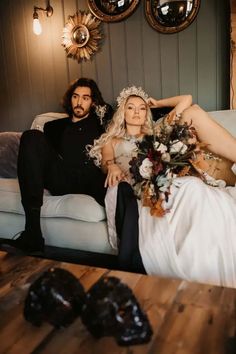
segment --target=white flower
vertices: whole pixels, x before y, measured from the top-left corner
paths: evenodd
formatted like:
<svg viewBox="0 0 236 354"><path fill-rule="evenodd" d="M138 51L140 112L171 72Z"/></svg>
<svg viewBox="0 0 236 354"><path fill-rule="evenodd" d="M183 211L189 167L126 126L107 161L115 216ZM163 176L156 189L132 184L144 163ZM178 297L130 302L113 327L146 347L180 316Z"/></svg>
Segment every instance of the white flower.
<svg viewBox="0 0 236 354"><path fill-rule="evenodd" d="M162 154L166 152L167 150L167 146L161 143L157 142L154 143L154 149L155 147L156 151L160 151Z"/></svg>
<svg viewBox="0 0 236 354"><path fill-rule="evenodd" d="M167 152L165 153L163 153L161 157L162 161L166 162L170 162L171 158L169 153Z"/></svg>
<svg viewBox="0 0 236 354"><path fill-rule="evenodd" d="M164 193L169 191L169 188L172 182L172 179L170 174L166 174L168 175L159 175L156 180L157 186L158 186L160 191L164 192Z"/></svg>
<svg viewBox="0 0 236 354"><path fill-rule="evenodd" d="M174 140L172 143L171 147L170 148L170 152L171 154L176 153L184 154L187 150L187 145L186 145L182 142L178 140Z"/></svg>
<svg viewBox="0 0 236 354"><path fill-rule="evenodd" d="M155 190L154 185L152 182L149 186L148 190L148 194L151 196L154 196L155 194Z"/></svg>
<svg viewBox="0 0 236 354"><path fill-rule="evenodd" d="M142 177L146 179L149 179L150 178L152 174L152 170L153 164L148 158L145 158L142 163L140 167L139 168L139 172Z"/></svg>

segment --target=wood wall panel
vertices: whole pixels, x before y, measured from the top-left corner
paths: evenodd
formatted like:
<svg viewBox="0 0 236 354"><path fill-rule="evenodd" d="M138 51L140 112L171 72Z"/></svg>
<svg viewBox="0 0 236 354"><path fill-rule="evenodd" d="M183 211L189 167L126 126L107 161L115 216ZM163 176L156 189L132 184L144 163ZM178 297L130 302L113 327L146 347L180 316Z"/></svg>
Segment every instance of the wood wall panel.
<svg viewBox="0 0 236 354"><path fill-rule="evenodd" d="M101 27L103 36L99 52L94 55L91 61L79 63L75 60L67 57L63 47L61 46L62 30L69 16L74 14L77 10L88 10L87 0L50 0L55 12L51 18L41 17L43 32L41 36L35 36L32 31L32 14L34 5L45 7L45 0L0 0L0 103L1 107L0 126L0 131L9 130L21 131L29 128L33 118L37 114L50 111L61 111L60 100L69 82L81 76L87 76L93 78L97 81L105 99L115 105L115 99L121 89L129 84L141 85L151 96L159 98L184 93L191 93L195 101L208 110L229 108L229 16L229 1L213 0L202 0L200 9L197 19L185 30L177 34L167 35L160 34L151 27L146 20L144 13L144 0L142 0L134 14L125 20L118 23L102 23Z"/></svg>
<svg viewBox="0 0 236 354"><path fill-rule="evenodd" d="M118 92L126 85L128 84L127 49L126 38L125 21L117 23L109 24L110 33L110 37L111 59L110 57L112 68L112 74L111 78L112 82L114 95L117 96Z"/></svg>
<svg viewBox="0 0 236 354"><path fill-rule="evenodd" d="M221 109L222 106L224 106L224 93L229 91L229 86L230 86L228 78L230 77L230 41L225 39L225 25L227 29L227 33L230 33L230 23L228 14L230 13L230 4L228 0L225 5L225 10L227 11L222 11L221 7L219 2L217 2L216 9L216 51L217 55L216 56L216 90L217 88L216 97L216 109Z"/></svg>
<svg viewBox="0 0 236 354"><path fill-rule="evenodd" d="M102 29L104 34L104 38L101 45L99 50L95 58L97 75L96 76L96 80L100 83L99 86L105 100L108 101L113 97L114 97L114 94L113 89L114 91L112 76L113 71L112 68L112 60L110 60L111 56L112 49L111 48L111 40L110 29L109 24L105 23L102 25Z"/></svg>
<svg viewBox="0 0 236 354"><path fill-rule="evenodd" d="M216 2L208 1L202 1L201 4L200 14L204 12L205 16L199 16L197 23L197 49L198 71L198 87L202 87L204 89L200 90L198 88L198 100L204 107L208 107L210 110L214 110L214 107L216 107L216 62L217 55L216 48ZM212 30L207 30L207 28L212 28ZM205 88L209 91L207 92Z"/></svg>
<svg viewBox="0 0 236 354"><path fill-rule="evenodd" d="M150 26L148 25L147 21L143 21L143 63L144 81L144 85L147 91L152 93L155 97L162 97L162 64L161 60L160 35L158 32L153 29L150 30Z"/></svg>
<svg viewBox="0 0 236 354"><path fill-rule="evenodd" d="M234 109L236 108L236 0L230 0L231 10L231 31L230 52L230 107Z"/></svg>
<svg viewBox="0 0 236 354"><path fill-rule="evenodd" d="M143 47L142 28L143 14L141 11L137 11L130 17L129 21L125 21L125 33L126 33L125 37L127 57L127 65L128 69L127 72L128 84L131 85L135 84L142 87L144 80L144 73L143 66L144 58Z"/></svg>
<svg viewBox="0 0 236 354"><path fill-rule="evenodd" d="M178 34L173 34L168 36L168 45L165 44L167 39L165 34L161 34L160 47L161 62L162 64L161 68L162 74L162 83L161 81L162 89L162 93L163 97L174 96L179 92L179 73L178 69L179 65L179 61L178 38Z"/></svg>
<svg viewBox="0 0 236 354"><path fill-rule="evenodd" d="M187 28L183 31L179 33L178 39L179 53L179 91L183 93L187 93L191 92L193 98L193 102L198 102L198 88L197 75L198 71L197 50L197 23L195 20L192 25ZM188 46L185 44L188 43Z"/></svg>

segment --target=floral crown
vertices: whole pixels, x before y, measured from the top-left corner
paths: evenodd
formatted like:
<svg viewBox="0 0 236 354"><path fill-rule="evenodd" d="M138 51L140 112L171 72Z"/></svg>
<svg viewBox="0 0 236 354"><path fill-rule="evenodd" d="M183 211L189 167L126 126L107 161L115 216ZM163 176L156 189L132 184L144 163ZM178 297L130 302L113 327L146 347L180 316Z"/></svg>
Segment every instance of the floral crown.
<svg viewBox="0 0 236 354"><path fill-rule="evenodd" d="M128 97L132 95L141 97L144 101L147 101L148 97L148 96L143 90L141 87L132 86L130 87L124 88L120 93L118 97L117 98L117 103L118 107L120 107L123 101L127 99Z"/></svg>

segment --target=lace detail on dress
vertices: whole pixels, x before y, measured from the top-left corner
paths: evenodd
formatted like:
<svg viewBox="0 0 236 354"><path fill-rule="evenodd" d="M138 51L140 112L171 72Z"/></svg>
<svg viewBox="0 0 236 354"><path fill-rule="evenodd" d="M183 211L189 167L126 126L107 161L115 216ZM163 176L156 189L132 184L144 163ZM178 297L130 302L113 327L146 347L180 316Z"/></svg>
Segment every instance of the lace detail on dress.
<svg viewBox="0 0 236 354"><path fill-rule="evenodd" d="M116 164L120 167L125 174L128 181L128 182L132 184L132 177L129 171L130 167L129 163L132 158L137 156L137 147L136 143L138 139L120 139L118 143L114 146L114 151Z"/></svg>

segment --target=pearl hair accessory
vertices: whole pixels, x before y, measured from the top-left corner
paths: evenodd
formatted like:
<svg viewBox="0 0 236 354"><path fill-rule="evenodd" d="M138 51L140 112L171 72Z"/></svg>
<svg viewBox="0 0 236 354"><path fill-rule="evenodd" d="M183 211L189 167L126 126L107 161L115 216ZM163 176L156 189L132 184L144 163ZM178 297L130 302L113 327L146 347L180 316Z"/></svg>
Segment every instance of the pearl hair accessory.
<svg viewBox="0 0 236 354"><path fill-rule="evenodd" d="M128 97L132 95L141 97L144 101L147 101L148 97L148 96L143 90L141 87L132 86L130 87L124 88L120 93L118 97L117 98L117 103L118 107L120 107L123 101L127 99Z"/></svg>

